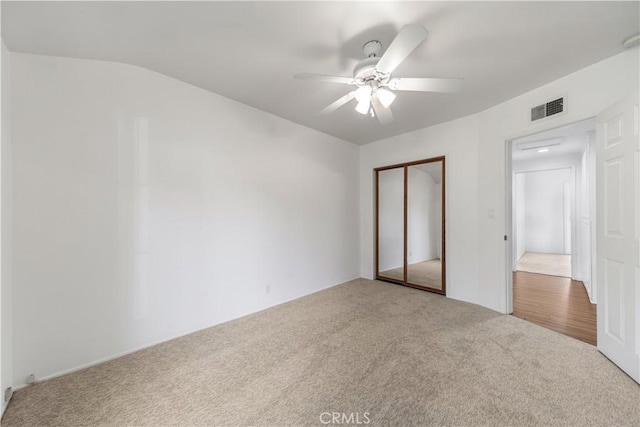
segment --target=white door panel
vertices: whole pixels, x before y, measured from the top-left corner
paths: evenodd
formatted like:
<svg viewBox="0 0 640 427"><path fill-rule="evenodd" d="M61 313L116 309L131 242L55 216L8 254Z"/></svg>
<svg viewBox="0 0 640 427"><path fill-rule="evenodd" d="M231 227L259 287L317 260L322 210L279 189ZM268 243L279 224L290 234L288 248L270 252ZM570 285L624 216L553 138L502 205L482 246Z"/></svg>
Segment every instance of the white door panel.
<svg viewBox="0 0 640 427"><path fill-rule="evenodd" d="M597 118L596 153L597 163L596 177L597 235L597 284L599 299L597 309L598 349L634 379L640 383L640 243L638 238L640 231L640 139L638 132L638 95L634 94L603 112Z"/></svg>

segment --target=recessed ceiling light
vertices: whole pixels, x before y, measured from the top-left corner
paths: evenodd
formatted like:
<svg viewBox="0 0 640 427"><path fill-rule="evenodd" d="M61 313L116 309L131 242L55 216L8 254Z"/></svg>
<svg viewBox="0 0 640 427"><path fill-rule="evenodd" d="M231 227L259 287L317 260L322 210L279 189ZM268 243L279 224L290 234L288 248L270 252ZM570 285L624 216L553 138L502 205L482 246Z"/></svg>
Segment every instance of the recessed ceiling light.
<svg viewBox="0 0 640 427"><path fill-rule="evenodd" d="M549 148L541 148L537 150L539 153L548 152L549 150Z"/></svg>
<svg viewBox="0 0 640 427"><path fill-rule="evenodd" d="M632 48L640 45L640 33L632 36L628 38L623 42L623 46L627 49L631 49Z"/></svg>

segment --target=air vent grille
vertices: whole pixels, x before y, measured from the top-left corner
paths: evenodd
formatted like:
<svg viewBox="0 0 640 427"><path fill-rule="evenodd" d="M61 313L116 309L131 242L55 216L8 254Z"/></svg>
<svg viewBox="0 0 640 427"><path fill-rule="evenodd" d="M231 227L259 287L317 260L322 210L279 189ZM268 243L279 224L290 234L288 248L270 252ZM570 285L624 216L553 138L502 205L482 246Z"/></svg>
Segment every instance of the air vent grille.
<svg viewBox="0 0 640 427"><path fill-rule="evenodd" d="M545 104L538 106L531 109L531 121L533 121L541 119L545 117Z"/></svg>
<svg viewBox="0 0 640 427"><path fill-rule="evenodd" d="M547 103L546 106L546 115L547 117L553 115L563 112L563 98L559 98L557 99Z"/></svg>
<svg viewBox="0 0 640 427"><path fill-rule="evenodd" d="M554 115L564 112L564 98L559 98L531 108L531 121L535 121Z"/></svg>

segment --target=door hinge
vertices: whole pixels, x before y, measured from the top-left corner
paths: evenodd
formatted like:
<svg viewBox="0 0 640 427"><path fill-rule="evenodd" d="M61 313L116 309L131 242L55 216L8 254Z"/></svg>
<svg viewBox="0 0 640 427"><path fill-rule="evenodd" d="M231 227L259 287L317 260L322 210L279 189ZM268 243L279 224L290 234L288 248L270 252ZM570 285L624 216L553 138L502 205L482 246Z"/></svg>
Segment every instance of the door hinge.
<svg viewBox="0 0 640 427"><path fill-rule="evenodd" d="M507 241L507 235L504 235L504 241Z"/></svg>

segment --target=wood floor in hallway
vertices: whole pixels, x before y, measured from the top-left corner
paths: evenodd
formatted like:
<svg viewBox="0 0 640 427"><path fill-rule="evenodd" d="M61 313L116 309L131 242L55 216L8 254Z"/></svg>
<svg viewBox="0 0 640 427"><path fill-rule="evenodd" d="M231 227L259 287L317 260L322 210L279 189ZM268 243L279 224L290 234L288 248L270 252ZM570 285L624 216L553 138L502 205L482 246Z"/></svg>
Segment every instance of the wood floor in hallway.
<svg viewBox="0 0 640 427"><path fill-rule="evenodd" d="M516 271L513 276L513 312L514 316L596 346L596 305L590 303L587 293L582 282L573 280L569 278Z"/></svg>

